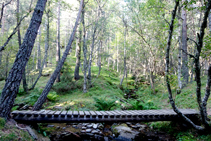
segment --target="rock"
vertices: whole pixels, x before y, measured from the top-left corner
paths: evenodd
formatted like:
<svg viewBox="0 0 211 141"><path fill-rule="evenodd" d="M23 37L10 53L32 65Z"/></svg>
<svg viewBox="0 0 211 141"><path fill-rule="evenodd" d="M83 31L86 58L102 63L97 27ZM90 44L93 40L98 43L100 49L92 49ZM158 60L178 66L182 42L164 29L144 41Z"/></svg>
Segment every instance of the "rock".
<svg viewBox="0 0 211 141"><path fill-rule="evenodd" d="M61 128L64 130L67 128L65 127Z"/></svg>
<svg viewBox="0 0 211 141"><path fill-rule="evenodd" d="M47 127L54 127L54 125L47 125Z"/></svg>
<svg viewBox="0 0 211 141"><path fill-rule="evenodd" d="M86 130L81 130L81 133L86 133Z"/></svg>
<svg viewBox="0 0 211 141"><path fill-rule="evenodd" d="M60 126L57 126L56 129L60 129Z"/></svg>
<svg viewBox="0 0 211 141"><path fill-rule="evenodd" d="M101 123L100 125L99 123L98 128L102 130L104 127Z"/></svg>
<svg viewBox="0 0 211 141"><path fill-rule="evenodd" d="M147 128L147 126L145 125L141 125L139 129L139 131L141 131Z"/></svg>
<svg viewBox="0 0 211 141"><path fill-rule="evenodd" d="M72 125L73 128L76 128L78 126L76 125Z"/></svg>
<svg viewBox="0 0 211 141"><path fill-rule="evenodd" d="M87 126L89 124L87 123L83 123L82 126Z"/></svg>
<svg viewBox="0 0 211 141"><path fill-rule="evenodd" d="M90 133L85 133L90 136L94 136L94 134Z"/></svg>
<svg viewBox="0 0 211 141"><path fill-rule="evenodd" d="M93 124L93 128L96 129L97 129L98 125L99 124Z"/></svg>
<svg viewBox="0 0 211 141"><path fill-rule="evenodd" d="M104 137L104 141L109 141L108 137Z"/></svg>
<svg viewBox="0 0 211 141"><path fill-rule="evenodd" d="M138 126L132 125L131 127L135 129L140 128Z"/></svg>
<svg viewBox="0 0 211 141"><path fill-rule="evenodd" d="M91 129L86 129L86 133L90 133L91 131Z"/></svg>
<svg viewBox="0 0 211 141"><path fill-rule="evenodd" d="M94 125L91 124L87 125L87 128L92 128L93 126Z"/></svg>
<svg viewBox="0 0 211 141"><path fill-rule="evenodd" d="M100 132L100 129L95 129L99 132Z"/></svg>
<svg viewBox="0 0 211 141"><path fill-rule="evenodd" d="M82 127L81 129L86 129L86 127Z"/></svg>
<svg viewBox="0 0 211 141"><path fill-rule="evenodd" d="M103 136L98 135L94 135L96 140L102 141L103 140Z"/></svg>
<svg viewBox="0 0 211 141"><path fill-rule="evenodd" d="M136 131L134 131L130 128L127 126L124 125L126 124L122 124L118 126L117 126L113 129L113 133L114 133L118 140L126 140L130 141L134 140L137 135L140 133Z"/></svg>
<svg viewBox="0 0 211 141"><path fill-rule="evenodd" d="M98 134L99 132L95 130L94 130L90 133L94 134Z"/></svg>
<svg viewBox="0 0 211 141"><path fill-rule="evenodd" d="M126 122L126 123L129 127L131 124L131 122Z"/></svg>
<svg viewBox="0 0 211 141"><path fill-rule="evenodd" d="M138 124L136 124L134 125L140 128L142 125L140 123L136 123Z"/></svg>

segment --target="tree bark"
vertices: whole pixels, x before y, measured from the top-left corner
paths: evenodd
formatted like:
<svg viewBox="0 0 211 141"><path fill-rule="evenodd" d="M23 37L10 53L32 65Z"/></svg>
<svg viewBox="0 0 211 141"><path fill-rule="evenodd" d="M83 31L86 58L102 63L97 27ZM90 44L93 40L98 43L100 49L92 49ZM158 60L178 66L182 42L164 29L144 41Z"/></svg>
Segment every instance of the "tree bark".
<svg viewBox="0 0 211 141"><path fill-rule="evenodd" d="M179 25L179 33L180 31L178 39L179 41L178 56L178 83L179 89L182 89L182 82L181 73L181 69L182 61L181 63L182 59L181 61L182 55L181 57L182 51L181 53L182 50L181 49L182 45L181 40L181 33L182 35L181 24L182 22L181 18L178 19L179 21L178 25L179 23L178 27ZM178 14L181 15L181 9L179 6L178 10Z"/></svg>
<svg viewBox="0 0 211 141"><path fill-rule="evenodd" d="M0 98L0 116L3 117L8 118L13 105L15 99L18 92L22 77L23 71L28 61L32 51L33 47L37 34L38 29L41 23L44 9L45 9L45 5L47 0L38 0L32 17L31 22L27 30L22 44L16 56L16 58L11 70L7 79Z"/></svg>
<svg viewBox="0 0 211 141"><path fill-rule="evenodd" d="M21 39L20 26L18 24L20 21L19 22L20 17L19 19L20 15L19 10L19 0L17 0L17 25L18 29L17 28L18 38L19 47L20 49L22 42L21 44ZM24 67L23 72L22 80L24 92L26 92L27 94L28 90L26 79L26 76L25 69Z"/></svg>
<svg viewBox="0 0 211 141"><path fill-rule="evenodd" d="M76 46L77 50L76 48L76 64L74 74L74 78L75 80L79 80L80 78L79 71L80 65L81 51L81 43L82 31L80 26L79 30L79 34L78 37L77 41L78 39Z"/></svg>
<svg viewBox="0 0 211 141"><path fill-rule="evenodd" d="M47 96L57 77L61 70L64 63L66 59L68 54L69 54L70 49L72 49L72 43L74 39L77 28L79 22L82 9L84 1L85 0L81 0L81 2L77 18L75 24L73 31L69 40L69 42L66 48L61 60L55 70L51 77L47 83L42 93L37 101L33 107L33 110L39 110L42 106L43 104L46 100Z"/></svg>
<svg viewBox="0 0 211 141"><path fill-rule="evenodd" d="M125 29L124 38L124 72L122 73L124 73L122 78L120 82L120 87L122 85L124 78L125 77L127 72L126 61L126 31L127 27L124 21L123 21L125 25Z"/></svg>
<svg viewBox="0 0 211 141"><path fill-rule="evenodd" d="M58 2L58 13L57 17L58 15L57 20L57 46L56 61L56 65L58 66L60 59L60 0ZM60 82L60 72L57 77L56 82Z"/></svg>
<svg viewBox="0 0 211 141"><path fill-rule="evenodd" d="M95 36L97 28L97 25L95 25L94 30L92 36L92 44L90 50L89 62L88 67L88 75L87 76L89 87L91 87L91 71L92 61L94 46L95 40Z"/></svg>
<svg viewBox="0 0 211 141"><path fill-rule="evenodd" d="M84 72L84 79L83 88L83 92L86 93L87 91L87 79L86 75L87 71L87 55L86 57L87 53L87 49L86 36L85 21L84 16L85 18L85 5L83 5L82 15L82 19L83 31L83 47L84 61L83 65L84 69L83 74Z"/></svg>
<svg viewBox="0 0 211 141"><path fill-rule="evenodd" d="M46 32L45 45L45 55L46 59L43 61L46 61L42 63L44 63L44 68L48 67L47 66L48 61L47 63L48 54L49 42L49 26L50 28L49 21L49 17L50 19L49 14L49 10L46 14L47 17L46 22L45 29L46 27Z"/></svg>
<svg viewBox="0 0 211 141"><path fill-rule="evenodd" d="M40 72L41 66L41 52L40 48L41 38L41 27L40 25L38 32L39 37L38 35L37 51L37 57L36 70L37 68Z"/></svg>
<svg viewBox="0 0 211 141"><path fill-rule="evenodd" d="M182 50L183 48L182 57L182 66L181 71L183 79L183 87L185 87L188 83L189 79L189 75L188 60L188 55L186 54L187 50L187 20L186 9L185 11L184 7L182 7L182 17L183 21L182 28ZM183 0L184 3L187 0Z"/></svg>

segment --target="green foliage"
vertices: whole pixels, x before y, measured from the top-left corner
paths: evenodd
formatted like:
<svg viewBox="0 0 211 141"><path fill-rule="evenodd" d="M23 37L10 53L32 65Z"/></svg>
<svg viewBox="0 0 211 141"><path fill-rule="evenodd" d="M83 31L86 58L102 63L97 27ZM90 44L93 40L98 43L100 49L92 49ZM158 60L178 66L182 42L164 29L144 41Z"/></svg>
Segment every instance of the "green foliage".
<svg viewBox="0 0 211 141"><path fill-rule="evenodd" d="M22 100L27 104L31 105L31 106L35 104L35 103L41 94L43 90L42 89L38 90L40 89L35 89L29 94L30 95Z"/></svg>
<svg viewBox="0 0 211 141"><path fill-rule="evenodd" d="M138 100L128 100L126 101L132 105L132 107L129 107L129 110L146 110L157 109L159 108L155 106L153 102L154 101L149 100L146 102L145 102Z"/></svg>
<svg viewBox="0 0 211 141"><path fill-rule="evenodd" d="M0 117L0 129L3 129L6 123L6 120L5 119Z"/></svg>
<svg viewBox="0 0 211 141"><path fill-rule="evenodd" d="M23 95L28 94L23 90L25 89L19 88L18 96L19 94L20 96Z"/></svg>
<svg viewBox="0 0 211 141"><path fill-rule="evenodd" d="M95 97L93 98L96 103L95 105L97 108L97 110L101 110L106 111L110 110L111 108L115 106L115 100L109 100L105 98L107 97L101 98L103 97L99 98Z"/></svg>
<svg viewBox="0 0 211 141"><path fill-rule="evenodd" d="M49 92L49 94L47 96L48 100L53 101L57 101L59 96L58 96L56 92Z"/></svg>

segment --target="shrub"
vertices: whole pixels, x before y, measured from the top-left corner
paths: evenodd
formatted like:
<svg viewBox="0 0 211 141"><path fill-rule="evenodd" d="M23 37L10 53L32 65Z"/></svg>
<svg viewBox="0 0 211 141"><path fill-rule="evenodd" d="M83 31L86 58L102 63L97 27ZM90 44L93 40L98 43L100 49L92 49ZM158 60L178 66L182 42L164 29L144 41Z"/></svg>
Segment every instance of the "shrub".
<svg viewBox="0 0 211 141"><path fill-rule="evenodd" d="M56 92L50 92L47 96L47 98L51 101L57 101L59 96L58 96Z"/></svg>
<svg viewBox="0 0 211 141"><path fill-rule="evenodd" d="M102 110L107 111L111 109L111 108L115 106L115 100L107 100L106 97L102 98L100 98L94 97L93 99L95 100L96 104L95 105L97 108L97 110Z"/></svg>

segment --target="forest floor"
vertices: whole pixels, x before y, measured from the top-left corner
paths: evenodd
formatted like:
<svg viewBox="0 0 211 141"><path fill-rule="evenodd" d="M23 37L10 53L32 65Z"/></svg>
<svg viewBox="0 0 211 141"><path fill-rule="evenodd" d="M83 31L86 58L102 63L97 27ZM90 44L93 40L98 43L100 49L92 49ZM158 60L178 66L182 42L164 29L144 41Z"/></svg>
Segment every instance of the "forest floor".
<svg viewBox="0 0 211 141"><path fill-rule="evenodd" d="M98 71L98 67L93 65L92 70L92 87L88 89L88 93L83 93L83 79L76 81L73 78L74 63L67 63L70 62L75 62L75 58L68 58L67 62L64 67L69 72L63 72L60 83L55 83L50 93L49 94L48 99L43 106L44 109L59 110L104 110L103 108L109 107L109 103L115 102L115 105L110 108L105 110L111 110L118 109L116 110L127 109L172 109L168 99L168 94L163 77L157 77L155 80L155 95L150 86L146 80L140 79L136 84L131 75L128 75L127 81L125 78L123 85L119 87L120 80L122 76L118 73L107 67L102 67L101 73L97 78ZM182 129L175 125L170 122L151 122L149 123L143 123L145 124L156 132L159 131L164 132L177 140L207 140L211 139L211 134L204 135L198 134L194 129L190 128L186 128ZM178 108L191 109L198 109L195 92L196 87L195 82L189 84L184 88L180 94L176 94L177 88L177 78L172 77L171 83L175 101ZM23 92L22 86L20 86L19 92L15 101L14 106L12 110L20 109L24 107L30 109L36 101L40 95L42 91L50 76L45 77L41 77L37 84L35 89L31 91L27 94ZM204 95L206 82L206 77L202 77L202 96ZM52 68L45 68L44 73L47 74L51 74L54 69ZM208 101L208 112L211 116L211 98ZM0 80L0 94L5 82ZM37 77L37 72L32 72L35 76L33 80ZM29 86L31 85L32 79L29 79ZM83 74L80 72L81 78L83 78ZM128 103L133 106L128 106Z"/></svg>

